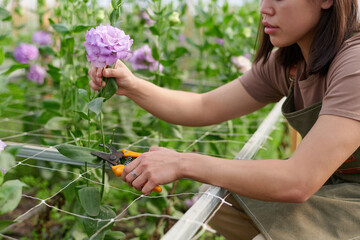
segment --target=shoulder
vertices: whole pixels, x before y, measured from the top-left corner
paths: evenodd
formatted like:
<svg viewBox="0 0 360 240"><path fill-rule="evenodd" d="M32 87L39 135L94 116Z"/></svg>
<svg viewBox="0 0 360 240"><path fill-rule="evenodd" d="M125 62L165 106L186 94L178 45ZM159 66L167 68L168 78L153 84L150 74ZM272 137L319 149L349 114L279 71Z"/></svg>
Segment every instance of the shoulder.
<svg viewBox="0 0 360 240"><path fill-rule="evenodd" d="M289 69L286 69L280 64L276 61L276 49L271 54L268 60L265 62L262 60L252 65L252 68L243 75L239 79L249 94L253 96L257 100L261 102L266 102L266 103L279 101L281 98L287 94L288 87L288 83Z"/></svg>
<svg viewBox="0 0 360 240"><path fill-rule="evenodd" d="M332 77L344 74L348 74L352 72L356 72L359 70L360 66L360 33L358 33L344 42L340 50L335 57L330 66L328 74L328 77Z"/></svg>
<svg viewBox="0 0 360 240"><path fill-rule="evenodd" d="M354 119L360 121L360 101L358 101L360 94L359 90L360 88L360 34L357 34L345 42L330 66L329 71L326 77L326 90L323 102L322 114L331 114Z"/></svg>

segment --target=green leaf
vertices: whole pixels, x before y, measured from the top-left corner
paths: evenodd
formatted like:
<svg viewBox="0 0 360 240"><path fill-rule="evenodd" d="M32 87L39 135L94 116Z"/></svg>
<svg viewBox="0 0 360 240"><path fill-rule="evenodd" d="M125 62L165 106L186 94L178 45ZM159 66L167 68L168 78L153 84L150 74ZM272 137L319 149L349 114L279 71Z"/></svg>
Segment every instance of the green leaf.
<svg viewBox="0 0 360 240"><path fill-rule="evenodd" d="M60 106L60 101L57 99L46 99L42 101L42 104L43 108L48 109L46 110L54 111L59 110L61 105Z"/></svg>
<svg viewBox="0 0 360 240"><path fill-rule="evenodd" d="M104 78L104 79L106 83L105 88L104 86L102 95L105 99L105 101L111 98L116 92L118 88L118 86L116 82L115 78Z"/></svg>
<svg viewBox="0 0 360 240"><path fill-rule="evenodd" d="M7 147L6 145L5 151L10 154L14 156L16 156L21 148L22 148L22 145L8 145Z"/></svg>
<svg viewBox="0 0 360 240"><path fill-rule="evenodd" d="M65 45L69 54L73 54L74 52L75 41L73 37L68 37L70 38L66 38L65 41Z"/></svg>
<svg viewBox="0 0 360 240"><path fill-rule="evenodd" d="M81 111L76 111L74 112L78 113L81 118L86 120L90 120L90 117L85 113Z"/></svg>
<svg viewBox="0 0 360 240"><path fill-rule="evenodd" d="M97 216L100 212L100 207L101 199L99 190L95 187L87 187L83 188L78 191L80 203L86 212L89 216Z"/></svg>
<svg viewBox="0 0 360 240"><path fill-rule="evenodd" d="M190 52L184 47L178 47L176 48L174 54L175 52L175 58L179 58L183 56L185 54Z"/></svg>
<svg viewBox="0 0 360 240"><path fill-rule="evenodd" d="M88 95L87 90L79 88L78 91L78 93L81 99L82 99L86 102L89 102L89 98Z"/></svg>
<svg viewBox="0 0 360 240"><path fill-rule="evenodd" d="M11 66L7 71L2 74L4 75L8 75L13 72L17 70L22 69L29 67L29 65L27 64L15 64Z"/></svg>
<svg viewBox="0 0 360 240"><path fill-rule="evenodd" d="M16 164L14 155L13 155L6 151L3 151L0 155L0 169L2 168L6 170L8 170L12 168Z"/></svg>
<svg viewBox="0 0 360 240"><path fill-rule="evenodd" d="M14 221L8 220L7 220L0 220L0 233L7 227L17 222Z"/></svg>
<svg viewBox="0 0 360 240"><path fill-rule="evenodd" d="M0 34L0 41L4 40L8 35L9 34Z"/></svg>
<svg viewBox="0 0 360 240"><path fill-rule="evenodd" d="M26 186L27 185L18 180L9 180L11 181L6 181L0 188L0 215L3 214L10 212L16 208L19 203L21 199L22 193L22 187Z"/></svg>
<svg viewBox="0 0 360 240"><path fill-rule="evenodd" d="M48 18L49 23L53 25L54 24L56 24L54 20L50 18Z"/></svg>
<svg viewBox="0 0 360 240"><path fill-rule="evenodd" d="M47 46L40 46L39 49L40 54L45 55L51 56L55 56L56 54L56 53L52 47L45 45Z"/></svg>
<svg viewBox="0 0 360 240"><path fill-rule="evenodd" d="M97 163L97 157L91 154L91 152L96 151L98 151L97 150L89 148L77 146L69 144L62 144L56 147L56 149L63 155L71 159L78 161L92 163Z"/></svg>
<svg viewBox="0 0 360 240"><path fill-rule="evenodd" d="M48 68L47 73L52 77L55 82L60 82L61 78L62 78L62 74L60 72L60 68L58 68L50 64L48 64Z"/></svg>
<svg viewBox="0 0 360 240"><path fill-rule="evenodd" d="M186 42L190 44L192 46L198 49L199 50L203 49L202 48L202 46L196 43L191 39L190 38L186 38Z"/></svg>
<svg viewBox="0 0 360 240"><path fill-rule="evenodd" d="M11 20L11 13L4 8L0 7L0 20L3 21L7 21Z"/></svg>
<svg viewBox="0 0 360 240"><path fill-rule="evenodd" d="M155 46L153 46L151 50L152 50L152 55L155 60L159 61L160 59L159 49Z"/></svg>
<svg viewBox="0 0 360 240"><path fill-rule="evenodd" d="M0 48L0 64L1 66L4 61L5 57L5 56L3 48Z"/></svg>
<svg viewBox="0 0 360 240"><path fill-rule="evenodd" d="M111 231L107 232L105 236L105 240L118 240L125 239L126 237L126 236L123 232L117 231Z"/></svg>
<svg viewBox="0 0 360 240"><path fill-rule="evenodd" d="M152 33L153 35L160 36L160 32L157 27L153 26L152 25L149 29Z"/></svg>
<svg viewBox="0 0 360 240"><path fill-rule="evenodd" d="M160 63L161 64L165 67L173 65L175 62L175 60L161 60L159 61Z"/></svg>
<svg viewBox="0 0 360 240"><path fill-rule="evenodd" d="M79 33L87 30L95 26L91 25L77 25L73 27L72 32L75 33Z"/></svg>
<svg viewBox="0 0 360 240"><path fill-rule="evenodd" d="M1 186L4 180L4 174L1 168L0 171L0 186Z"/></svg>
<svg viewBox="0 0 360 240"><path fill-rule="evenodd" d="M115 9L120 7L123 1L124 0L111 0L111 6Z"/></svg>
<svg viewBox="0 0 360 240"><path fill-rule="evenodd" d="M63 24L51 24L51 25L55 31L61 34L64 34L69 33L69 30L67 26Z"/></svg>
<svg viewBox="0 0 360 240"><path fill-rule="evenodd" d="M224 25L228 25L231 20L233 19L234 15L232 14L228 14L230 15L226 15L223 21Z"/></svg>
<svg viewBox="0 0 360 240"><path fill-rule="evenodd" d="M75 83L77 88L86 88L89 84L89 79L88 75L82 75L84 76L80 76L76 79L76 83ZM90 100L85 101L87 102Z"/></svg>
<svg viewBox="0 0 360 240"><path fill-rule="evenodd" d="M100 97L93 99L92 101L88 103L88 109L93 112L97 115L99 115L100 114L102 109L102 105L105 99L106 98Z"/></svg>
<svg viewBox="0 0 360 240"><path fill-rule="evenodd" d="M109 220L107 221L102 221L94 220L86 218L83 218L83 223L84 229L86 233L89 237L92 236L95 238L92 239L97 240L104 239L104 237L106 233L114 224L114 223L109 224L110 225L105 228L97 235L95 237L93 235L97 232L97 230L108 224L110 221L112 219L116 216L115 212L112 208L112 207L106 205L102 205L101 207L100 205L100 211L99 215L95 217L104 220Z"/></svg>
<svg viewBox="0 0 360 240"><path fill-rule="evenodd" d="M118 20L120 16L120 9L118 8L114 8L109 17L110 24L113 26L115 26L115 25Z"/></svg>
<svg viewBox="0 0 360 240"><path fill-rule="evenodd" d="M46 123L45 128L49 130L66 130L67 127L70 122L70 119L65 117L53 117Z"/></svg>

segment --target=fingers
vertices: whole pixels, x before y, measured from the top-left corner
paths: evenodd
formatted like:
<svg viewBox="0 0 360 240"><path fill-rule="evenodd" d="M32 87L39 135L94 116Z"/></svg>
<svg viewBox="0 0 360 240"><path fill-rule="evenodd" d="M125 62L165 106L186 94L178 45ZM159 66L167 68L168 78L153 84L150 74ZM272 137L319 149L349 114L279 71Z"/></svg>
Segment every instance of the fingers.
<svg viewBox="0 0 360 240"><path fill-rule="evenodd" d="M96 90L100 90L101 88L101 82L103 87L107 84L102 80L103 73L102 72L102 68L94 67L96 66L91 65L90 70L89 68L88 74L91 80L90 80L89 84L92 89Z"/></svg>
<svg viewBox="0 0 360 240"><path fill-rule="evenodd" d="M128 183L128 185L134 187L136 190L141 191L145 194L150 194L155 186L151 189L150 190L145 192L143 189L144 186L147 186L146 189L150 188L148 182L150 178L151 180L150 174L151 176L151 168L150 170L151 161L147 158L146 157L147 153L142 154L127 165L125 167L121 176L122 180Z"/></svg>
<svg viewBox="0 0 360 240"><path fill-rule="evenodd" d="M132 180L133 182L136 177L137 176L133 176L135 175L130 172L134 171L138 177L141 173L138 168L135 172L135 170L139 165L141 162L141 154L140 156L134 159L133 161L126 165L121 176L122 180L126 182L131 186Z"/></svg>
<svg viewBox="0 0 360 240"><path fill-rule="evenodd" d="M164 184L176 180L177 176L177 172L178 166L175 161L170 161L167 159L173 159L177 157L178 152L162 147L151 147L148 152L142 154L127 165L125 167L121 177L123 181L127 182L131 186L135 188L136 190L141 191L145 194L150 194L157 185Z"/></svg>

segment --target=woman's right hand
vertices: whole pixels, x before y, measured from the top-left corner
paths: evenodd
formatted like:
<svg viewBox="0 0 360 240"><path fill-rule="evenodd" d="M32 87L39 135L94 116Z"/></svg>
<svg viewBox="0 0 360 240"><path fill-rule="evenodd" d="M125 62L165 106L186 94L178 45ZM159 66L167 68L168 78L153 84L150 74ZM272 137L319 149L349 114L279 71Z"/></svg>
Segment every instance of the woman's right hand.
<svg viewBox="0 0 360 240"><path fill-rule="evenodd" d="M132 89L136 78L133 74L122 61L118 60L117 61L114 67L115 68L99 68L92 65L88 73L91 80L90 80L89 84L91 88L97 91L101 89L101 81L103 85L103 88L106 84L106 81L102 81L102 77L110 78L111 77L115 78L118 88L116 94L120 95L124 95Z"/></svg>

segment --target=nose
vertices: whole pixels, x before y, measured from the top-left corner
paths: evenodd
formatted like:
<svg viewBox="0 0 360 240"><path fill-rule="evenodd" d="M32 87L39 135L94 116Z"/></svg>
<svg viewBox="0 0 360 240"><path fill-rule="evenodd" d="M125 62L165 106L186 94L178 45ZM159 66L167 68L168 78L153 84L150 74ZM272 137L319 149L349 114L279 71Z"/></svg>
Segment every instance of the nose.
<svg viewBox="0 0 360 240"><path fill-rule="evenodd" d="M270 16L274 15L275 11L272 5L272 1L274 0L261 0L260 7L260 11L264 18L264 15L268 15Z"/></svg>

